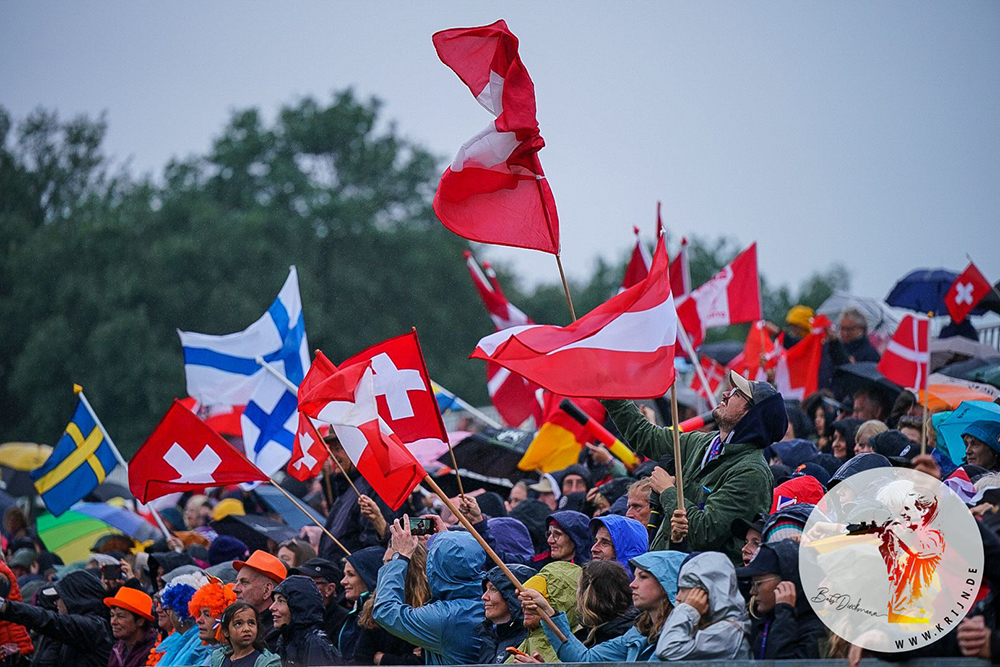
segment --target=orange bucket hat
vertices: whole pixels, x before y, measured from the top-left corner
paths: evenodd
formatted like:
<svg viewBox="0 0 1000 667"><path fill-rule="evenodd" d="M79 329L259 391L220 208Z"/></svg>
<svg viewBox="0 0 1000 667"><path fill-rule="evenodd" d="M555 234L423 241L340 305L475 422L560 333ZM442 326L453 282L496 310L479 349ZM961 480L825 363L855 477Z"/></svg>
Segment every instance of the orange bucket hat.
<svg viewBox="0 0 1000 667"><path fill-rule="evenodd" d="M233 568L238 572L245 566L251 567L271 579L279 583L283 581L287 575L287 570L285 564L275 556L261 550L257 550L245 561L241 561L237 560L233 561Z"/></svg>
<svg viewBox="0 0 1000 667"><path fill-rule="evenodd" d="M150 596L139 590L122 586L113 597L104 598L103 602L108 607L119 607L136 614L150 621L154 621L154 617L152 611L152 600Z"/></svg>

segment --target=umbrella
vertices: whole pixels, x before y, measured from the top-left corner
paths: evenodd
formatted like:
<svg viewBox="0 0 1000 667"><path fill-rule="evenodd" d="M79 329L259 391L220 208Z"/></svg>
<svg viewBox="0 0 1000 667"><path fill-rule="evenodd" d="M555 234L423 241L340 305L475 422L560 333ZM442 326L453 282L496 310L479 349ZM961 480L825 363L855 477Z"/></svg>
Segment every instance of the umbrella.
<svg viewBox="0 0 1000 667"><path fill-rule="evenodd" d="M103 503L96 503L82 502L73 506L71 511L96 519L130 536L138 541L155 540L159 538L160 534L157 528L137 514L128 510Z"/></svg>
<svg viewBox="0 0 1000 667"><path fill-rule="evenodd" d="M8 442L0 446L0 466L6 467L13 470L27 472L42 466L48 458L52 451L52 447L48 445L25 442Z"/></svg>
<svg viewBox="0 0 1000 667"><path fill-rule="evenodd" d="M898 281L886 298L889 305L925 313L946 314L947 310L944 299L959 273L942 269L919 269L911 272ZM981 315L990 310L1000 313L1000 298L993 294L991 299L989 294L972 311L972 315Z"/></svg>
<svg viewBox="0 0 1000 667"><path fill-rule="evenodd" d="M734 358L744 351L744 343L737 341L721 341L702 344L698 351L701 356L709 357L725 367Z"/></svg>
<svg viewBox="0 0 1000 667"><path fill-rule="evenodd" d="M518 469L517 465L535 435L535 431L524 431L512 428L502 429L486 428L479 432L471 435L453 447L458 468L487 477L502 478L515 482L524 476L524 472ZM439 460L447 466L451 466L450 455L446 453Z"/></svg>
<svg viewBox="0 0 1000 667"><path fill-rule="evenodd" d="M929 384L948 384L972 389L992 396L994 400L1000 398L1000 389L991 385L948 376L941 373L932 373L928 378Z"/></svg>
<svg viewBox="0 0 1000 667"><path fill-rule="evenodd" d="M38 536L49 551L56 553L67 563L88 559L91 547L98 539L106 535L116 535L122 532L97 519L77 512L71 509L57 517L47 513L38 517L36 524Z"/></svg>
<svg viewBox="0 0 1000 667"><path fill-rule="evenodd" d="M953 377L971 381L989 384L1000 388L1000 356L984 359L971 359L946 366L937 372Z"/></svg>
<svg viewBox="0 0 1000 667"><path fill-rule="evenodd" d="M927 393L928 407L932 412L939 412L943 410L953 410L964 401L977 401L994 402L994 397L987 393L966 387L952 384L929 384ZM919 390L918 399L922 405L924 401L924 390Z"/></svg>
<svg viewBox="0 0 1000 667"><path fill-rule="evenodd" d="M930 341L931 369L933 371L953 363L970 359L985 359L997 356L998 351L991 346L959 336L955 336L943 339L934 339Z"/></svg>
<svg viewBox="0 0 1000 667"><path fill-rule="evenodd" d="M117 498L129 500L133 499L132 493L126 486L112 482L106 481L95 487L91 494L100 501L107 501Z"/></svg>
<svg viewBox="0 0 1000 667"><path fill-rule="evenodd" d="M965 445L961 435L963 431L970 423L981 420L992 421L1000 421L1000 405L978 401L964 401L949 415L934 424L939 436L939 443L943 441L953 462L960 463L965 460Z"/></svg>
<svg viewBox="0 0 1000 667"><path fill-rule="evenodd" d="M840 313L849 308L855 308L864 314L868 325L869 335L874 345L879 349L883 349L885 344L893 335L901 319L881 300L868 297L861 297L837 290L819 306L815 313L825 315L835 322L839 317Z"/></svg>
<svg viewBox="0 0 1000 667"><path fill-rule="evenodd" d="M297 530L283 523L257 515L230 515L211 524L218 534L236 537L246 544L251 553L256 550L272 551L277 544L292 538L298 534Z"/></svg>
<svg viewBox="0 0 1000 667"><path fill-rule="evenodd" d="M288 525L296 530L308 525L316 525L306 515L278 490L271 486L260 485L254 491L264 504L281 517ZM324 524L324 517L309 506L304 502L299 502L320 524Z"/></svg>
<svg viewBox="0 0 1000 667"><path fill-rule="evenodd" d="M869 387L874 389L890 407L901 392L902 388L884 377L878 370L876 362L856 362L837 367L834 372L834 385L837 396L847 396L853 394L863 387Z"/></svg>

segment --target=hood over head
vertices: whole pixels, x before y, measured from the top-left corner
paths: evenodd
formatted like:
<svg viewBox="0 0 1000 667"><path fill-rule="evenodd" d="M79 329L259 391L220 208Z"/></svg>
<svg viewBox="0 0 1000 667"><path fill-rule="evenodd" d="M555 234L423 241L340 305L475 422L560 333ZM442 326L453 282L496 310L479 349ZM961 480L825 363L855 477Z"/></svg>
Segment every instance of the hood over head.
<svg viewBox="0 0 1000 667"><path fill-rule="evenodd" d="M627 517L615 515L604 515L591 520L589 526L591 535L595 537L598 528L602 526L607 528L614 546L616 559L630 574L629 560L648 551L648 529L638 521Z"/></svg>
<svg viewBox="0 0 1000 667"><path fill-rule="evenodd" d="M530 534L522 522L510 517L497 517L487 519L489 533L496 542L497 550L504 553L519 556L526 560L532 559L535 555Z"/></svg>
<svg viewBox="0 0 1000 667"><path fill-rule="evenodd" d="M100 579L89 571L83 570L78 570L69 573L55 583L55 588L58 598L62 600L70 614L98 615L105 618L109 618L109 611L103 601L107 593Z"/></svg>
<svg viewBox="0 0 1000 667"><path fill-rule="evenodd" d="M450 531L437 534L428 551L426 570L429 584L433 597L437 599L479 598L481 594L481 583L485 558L485 553L476 540L468 532Z"/></svg>
<svg viewBox="0 0 1000 667"><path fill-rule="evenodd" d="M309 577L301 575L292 575L287 577L273 589L273 594L283 595L287 601L291 617L290 623L284 626L290 630L303 629L321 625L324 619L324 606L322 597L314 581Z"/></svg>
<svg viewBox="0 0 1000 667"><path fill-rule="evenodd" d="M814 613L805 594L801 581L799 569L799 543L792 540L785 540L767 545L777 557L780 573L783 580L793 582L796 588L796 601L795 608L797 613Z"/></svg>
<svg viewBox="0 0 1000 667"><path fill-rule="evenodd" d="M517 590L499 567L495 567L488 571L483 579L482 588L485 592L487 580L497 588L508 607L513 621L518 624L523 623L523 612ZM519 582L523 583L538 573L535 569L528 566L517 564L509 564L508 568Z"/></svg>
<svg viewBox="0 0 1000 667"><path fill-rule="evenodd" d="M584 481L588 489L592 486L592 480L590 471L584 466L580 464L573 464L556 473L556 476L559 482L561 488L562 483L568 475L579 475Z"/></svg>
<svg viewBox="0 0 1000 667"><path fill-rule="evenodd" d="M828 487L831 488L840 482L855 474L873 469L885 467L891 467L890 461L885 457L876 453L862 453L856 455L849 459L840 466L831 478Z"/></svg>
<svg viewBox="0 0 1000 667"><path fill-rule="evenodd" d="M148 559L148 565L151 579L154 581L159 573L159 568L163 569L164 573L168 573L181 566L190 565L194 563L193 559L187 552L179 552L168 551L152 553Z"/></svg>
<svg viewBox="0 0 1000 667"><path fill-rule="evenodd" d="M676 604L676 595L678 588L678 576L682 565L690 554L678 551L651 551L634 558L629 562L633 569L638 568L648 571L656 578L667 595L672 604Z"/></svg>
<svg viewBox="0 0 1000 667"><path fill-rule="evenodd" d="M575 546L575 555L573 561L579 565L588 562L591 558L590 550L593 544L589 527L590 519L583 513L571 510L560 510L549 516L547 522L556 524L570 536Z"/></svg>
<svg viewBox="0 0 1000 667"><path fill-rule="evenodd" d="M801 536L805 526L815 506L814 504L800 502L785 507L769 515L763 526L762 538L765 543L776 542L792 536Z"/></svg>
<svg viewBox="0 0 1000 667"><path fill-rule="evenodd" d="M382 568L385 549L379 546L371 546L353 552L352 555L346 557L346 559L352 566L366 585L369 592L375 592L379 569Z"/></svg>
<svg viewBox="0 0 1000 667"><path fill-rule="evenodd" d="M774 392L759 402L755 402L735 426L732 434L731 443L748 443L763 448L780 440L787 430L787 416L784 402L780 393Z"/></svg>
<svg viewBox="0 0 1000 667"><path fill-rule="evenodd" d="M556 612L565 612L571 628L578 623L579 617L576 598L578 585L582 568L578 565L563 561L556 561L544 566L537 575L545 579L546 587L547 600Z"/></svg>
<svg viewBox="0 0 1000 667"><path fill-rule="evenodd" d="M518 504L508 515L521 521L525 526L531 536L536 553L544 552L547 548L546 544L547 518L551 515L552 511L549 506L535 499L527 499Z"/></svg>
<svg viewBox="0 0 1000 667"><path fill-rule="evenodd" d="M678 588L701 588L707 592L709 601L708 620L712 623L722 620L730 620L742 624L748 623L746 603L739 590L735 567L728 557L718 552L703 552L694 555L682 565L678 578Z"/></svg>
<svg viewBox="0 0 1000 667"><path fill-rule="evenodd" d="M770 452L765 452L765 457L769 454L779 456L782 464L794 470L801 464L811 461L818 452L816 445L810 441L802 439L793 439L773 443L769 448Z"/></svg>

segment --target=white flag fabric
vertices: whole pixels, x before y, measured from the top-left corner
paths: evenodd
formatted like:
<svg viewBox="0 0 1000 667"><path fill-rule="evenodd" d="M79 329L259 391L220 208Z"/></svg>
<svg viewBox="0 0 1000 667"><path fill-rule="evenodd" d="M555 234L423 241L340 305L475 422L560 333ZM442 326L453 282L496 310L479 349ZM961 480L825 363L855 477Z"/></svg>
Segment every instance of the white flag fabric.
<svg viewBox="0 0 1000 667"><path fill-rule="evenodd" d="M225 335L211 335L193 332L178 331L183 349L188 393L203 406L224 405L242 405L248 403L256 388L259 377L267 372L254 360L258 355L273 365L296 385L300 383L309 364L309 356L296 270L292 265L288 276L276 299L265 314L243 331Z"/></svg>

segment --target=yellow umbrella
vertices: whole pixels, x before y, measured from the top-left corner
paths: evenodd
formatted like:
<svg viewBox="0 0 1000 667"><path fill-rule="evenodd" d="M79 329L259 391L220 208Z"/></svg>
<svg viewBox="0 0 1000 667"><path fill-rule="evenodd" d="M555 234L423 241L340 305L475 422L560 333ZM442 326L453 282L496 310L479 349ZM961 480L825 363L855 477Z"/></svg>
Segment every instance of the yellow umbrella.
<svg viewBox="0 0 1000 667"><path fill-rule="evenodd" d="M19 471L30 471L42 466L52 452L52 447L48 445L24 442L8 442L0 446L0 465Z"/></svg>

